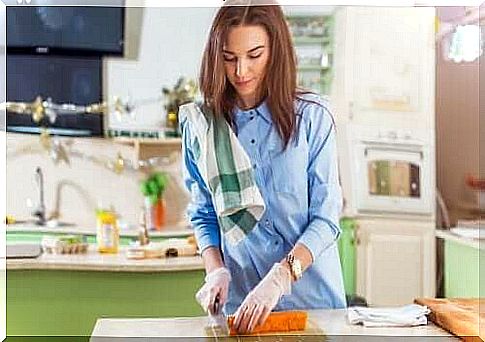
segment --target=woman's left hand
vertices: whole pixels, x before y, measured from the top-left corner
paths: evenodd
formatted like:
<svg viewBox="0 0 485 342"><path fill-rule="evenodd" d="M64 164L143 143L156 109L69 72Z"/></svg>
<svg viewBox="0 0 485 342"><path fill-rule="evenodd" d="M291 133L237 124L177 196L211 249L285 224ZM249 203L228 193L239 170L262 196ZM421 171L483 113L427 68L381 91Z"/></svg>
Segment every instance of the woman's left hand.
<svg viewBox="0 0 485 342"><path fill-rule="evenodd" d="M256 327L263 324L282 296L291 293L291 275L288 269L279 263L275 263L269 272L261 281L247 296L235 313L234 326L235 330L240 334L245 334L249 333Z"/></svg>

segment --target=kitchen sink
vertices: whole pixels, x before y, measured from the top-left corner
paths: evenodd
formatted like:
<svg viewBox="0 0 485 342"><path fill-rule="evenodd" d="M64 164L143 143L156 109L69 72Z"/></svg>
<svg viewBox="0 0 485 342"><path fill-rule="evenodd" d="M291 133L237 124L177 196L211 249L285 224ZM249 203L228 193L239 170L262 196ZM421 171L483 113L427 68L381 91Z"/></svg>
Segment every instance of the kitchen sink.
<svg viewBox="0 0 485 342"><path fill-rule="evenodd" d="M67 222L55 220L46 221L45 224L40 224L35 220L20 220L10 225L19 227L22 226L26 226L34 228L34 227L45 228L57 228L72 227L76 226L74 225L76 224Z"/></svg>

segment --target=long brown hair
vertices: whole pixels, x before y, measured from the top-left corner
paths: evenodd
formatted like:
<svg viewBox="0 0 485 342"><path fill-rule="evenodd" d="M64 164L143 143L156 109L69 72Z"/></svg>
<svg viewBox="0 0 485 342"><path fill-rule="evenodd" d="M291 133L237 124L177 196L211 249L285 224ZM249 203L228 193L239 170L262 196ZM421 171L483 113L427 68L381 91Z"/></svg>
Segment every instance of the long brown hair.
<svg viewBox="0 0 485 342"><path fill-rule="evenodd" d="M251 0L235 1L229 1L219 9L214 19L202 59L199 80L199 85L204 98L205 105L209 107L216 116L223 118L234 127L232 112L236 102L236 91L226 77L222 51L230 29L236 26L251 25L258 25L264 27L269 36L270 46L270 57L262 83L262 97L266 99L267 104L271 113L273 122L286 148L296 128L295 100L297 96L296 65L296 57L290 33L281 7L270 0L263 4L250 4Z"/></svg>

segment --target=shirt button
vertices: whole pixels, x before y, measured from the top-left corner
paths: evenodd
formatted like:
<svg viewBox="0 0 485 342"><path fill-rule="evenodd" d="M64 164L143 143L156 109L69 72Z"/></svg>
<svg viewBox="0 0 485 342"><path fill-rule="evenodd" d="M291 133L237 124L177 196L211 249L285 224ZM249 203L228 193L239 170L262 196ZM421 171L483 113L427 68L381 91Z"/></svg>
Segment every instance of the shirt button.
<svg viewBox="0 0 485 342"><path fill-rule="evenodd" d="M258 167L256 166L258 165L254 164L251 166L255 169Z"/></svg>
<svg viewBox="0 0 485 342"><path fill-rule="evenodd" d="M254 116L252 116L251 115L250 120L253 120L254 118Z"/></svg>
<svg viewBox="0 0 485 342"><path fill-rule="evenodd" d="M251 139L251 143L254 144L255 143L255 139Z"/></svg>
<svg viewBox="0 0 485 342"><path fill-rule="evenodd" d="M268 227L270 227L270 221L268 220L265 221L265 226Z"/></svg>

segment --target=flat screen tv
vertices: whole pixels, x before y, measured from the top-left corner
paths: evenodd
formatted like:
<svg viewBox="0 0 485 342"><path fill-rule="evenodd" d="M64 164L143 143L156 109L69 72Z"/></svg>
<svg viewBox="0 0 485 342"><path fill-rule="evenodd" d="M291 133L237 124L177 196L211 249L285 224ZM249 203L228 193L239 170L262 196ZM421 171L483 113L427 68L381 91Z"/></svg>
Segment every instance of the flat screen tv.
<svg viewBox="0 0 485 342"><path fill-rule="evenodd" d="M7 54L6 63L7 70L6 89L7 101L20 102L33 102L37 96L41 96L45 101L48 97L55 103L62 104L66 103L78 105L86 105L101 102L103 98L102 89L102 58L95 56L84 56L80 57L74 56L15 54ZM52 134L74 136L103 136L103 119L102 115L80 113L80 114L58 115L53 124L46 118L41 122L42 126L48 126ZM26 133L37 133L41 131L38 123L34 122L31 116L7 111L7 131Z"/></svg>
<svg viewBox="0 0 485 342"><path fill-rule="evenodd" d="M123 55L124 43L124 7L78 6L8 6L6 11L7 47L7 52L12 53L18 52L22 53L92 55Z"/></svg>

